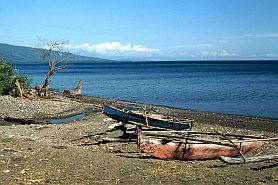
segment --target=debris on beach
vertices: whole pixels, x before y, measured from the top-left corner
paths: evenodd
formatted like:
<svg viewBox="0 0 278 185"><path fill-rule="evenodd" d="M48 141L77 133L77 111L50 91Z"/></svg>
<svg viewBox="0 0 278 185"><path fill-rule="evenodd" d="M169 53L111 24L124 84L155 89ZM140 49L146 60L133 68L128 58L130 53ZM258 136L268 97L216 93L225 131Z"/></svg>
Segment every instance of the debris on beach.
<svg viewBox="0 0 278 185"><path fill-rule="evenodd" d="M121 122L118 122L114 123L108 126L107 132L108 131L109 132L120 129L120 130L125 129L126 129L123 123Z"/></svg>
<svg viewBox="0 0 278 185"><path fill-rule="evenodd" d="M65 97L76 98L81 98L82 96L82 90L83 84L83 80L80 80L78 84L74 90L66 89L63 91L63 95L67 96Z"/></svg>

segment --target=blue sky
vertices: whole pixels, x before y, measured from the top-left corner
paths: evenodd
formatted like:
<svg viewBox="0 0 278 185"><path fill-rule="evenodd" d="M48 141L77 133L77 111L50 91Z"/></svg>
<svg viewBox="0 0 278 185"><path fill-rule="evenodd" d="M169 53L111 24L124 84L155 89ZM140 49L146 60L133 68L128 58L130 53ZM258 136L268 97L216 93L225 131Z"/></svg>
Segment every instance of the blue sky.
<svg viewBox="0 0 278 185"><path fill-rule="evenodd" d="M66 49L78 54L108 58L118 59L122 58L160 60L188 60L211 59L278 59L278 53L278 0L272 0L25 0L0 0L0 43L35 46L39 43L38 36L49 40L69 40Z"/></svg>

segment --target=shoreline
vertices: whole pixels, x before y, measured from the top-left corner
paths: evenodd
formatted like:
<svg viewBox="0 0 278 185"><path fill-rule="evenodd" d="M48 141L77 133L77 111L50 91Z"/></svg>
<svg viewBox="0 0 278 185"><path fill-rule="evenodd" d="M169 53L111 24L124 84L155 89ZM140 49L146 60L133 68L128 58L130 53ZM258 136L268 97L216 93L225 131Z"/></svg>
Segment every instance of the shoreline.
<svg viewBox="0 0 278 185"><path fill-rule="evenodd" d="M213 125L227 126L239 128L245 128L256 131L269 131L274 133L278 131L278 119L273 119L257 117L241 115L227 114L211 112L201 111L189 109L178 108L167 106L140 103L138 102L133 102L125 100L106 98L91 96L83 96L82 99L76 99L76 101L84 102L99 103L115 103L119 105L124 105L133 104L137 105L142 106L146 105L150 107L154 107L157 109L162 111L161 113L169 114L170 116L178 118L184 118L179 115L186 115L187 118L192 119L196 122L207 123ZM258 123L262 123L273 124L266 127L264 125L258 125ZM220 121L216 118L221 118L225 120ZM233 120L234 124L230 121ZM225 125L225 121L228 122ZM238 121L239 123L235 123ZM215 123L212 122L215 121Z"/></svg>
<svg viewBox="0 0 278 185"><path fill-rule="evenodd" d="M278 118L263 117L257 116L248 115L240 114L233 114L217 112L207 111L200 110L187 108L183 108L168 106L167 105L153 104L139 102L126 100L123 99L109 98L102 97L89 95L85 95L81 97L86 99L89 98L93 98L106 101L110 101L114 102L115 101L124 102L132 104L145 105L153 107L165 107L165 108L181 110L193 112L197 112L211 114L218 114L219 116L223 115L224 116L231 116L247 118L259 119L269 121L278 121ZM59 93L61 93L60 91Z"/></svg>
<svg viewBox="0 0 278 185"><path fill-rule="evenodd" d="M148 104L117 99L99 97L95 96L83 96L80 98L71 98L63 96L61 92L56 92L52 91L52 99L47 99L41 98L34 100L27 100L30 104L31 107L27 108L26 106L24 107L30 115L26 114L22 115L21 104L16 111L12 109L6 112L10 112L8 116L19 118L23 118L34 119L40 121L44 121L52 119L62 119L67 117L76 115L84 113L87 114L101 111L100 110L96 110L104 104L111 103L117 106L125 106L131 104L142 106L154 107L157 111L169 116L174 117L178 119L183 119L185 115L186 118L192 119L196 122L201 124L205 124L213 126L221 126L234 128L251 130L256 131L264 131L276 133L278 130L278 119L273 119L249 116L242 115L228 114L219 113L213 112L201 111L189 109L178 108L167 106ZM42 110L37 112L33 110L31 101L39 101L40 106L36 105L35 109ZM0 121L4 122L3 119L3 114L0 107ZM48 113L44 113L44 109L51 109L52 112ZM59 102L64 102L59 106L55 108L55 103ZM3 98L10 96L0 96L0 106ZM13 100L19 100L19 98L14 98L16 99L10 97L8 101ZM55 102L52 107L47 101L51 101ZM45 107L41 104L46 104L49 105ZM24 100L18 101L24 104ZM15 115L15 114L21 112L21 114ZM8 107L13 109L13 106ZM33 111L33 114L30 114L30 112ZM28 109L32 109L29 112Z"/></svg>
<svg viewBox="0 0 278 185"><path fill-rule="evenodd" d="M140 152L135 143L99 143L103 137L114 138L122 135L122 131L106 132L111 123L103 113L99 111L79 119L62 124L30 125L22 125L10 124L0 127L0 167L0 178L2 184L126 184L240 184L278 184L277 161L269 161L257 163L234 165L228 165L218 160L193 161L163 160L151 157L144 153ZM6 96L0 96L0 124L4 116L11 115L21 118L50 119L66 116L71 114L95 110L95 105L100 105L109 102L113 102L117 105L121 106L131 103L126 101L95 97L85 97L81 99L70 99L59 94L50 99L43 99L23 100ZM216 113L196 112L190 110L178 109L160 106L155 106L158 111L179 119L185 117L195 120L192 128L197 131L219 131L223 133L238 133L250 135L262 135L270 137L277 137L278 121L274 121L255 118L225 115L221 115ZM250 156L273 154L278 154L278 142L268 143L252 152Z"/></svg>

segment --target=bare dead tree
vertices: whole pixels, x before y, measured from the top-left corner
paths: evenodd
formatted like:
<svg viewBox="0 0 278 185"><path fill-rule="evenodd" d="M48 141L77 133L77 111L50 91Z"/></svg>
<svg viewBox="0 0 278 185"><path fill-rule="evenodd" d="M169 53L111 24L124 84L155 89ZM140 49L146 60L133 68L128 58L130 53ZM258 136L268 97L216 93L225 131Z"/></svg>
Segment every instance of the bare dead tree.
<svg viewBox="0 0 278 185"><path fill-rule="evenodd" d="M65 63L69 58L70 54L69 52L65 52L63 46L67 44L67 41L62 40L60 41L49 41L40 39L42 46L40 46L38 51L39 51L43 60L47 61L48 65L48 72L46 76L43 81L42 85L38 86L35 87L35 88L40 96L47 96L47 93L49 89L50 79L50 77L56 73L57 72L66 68L66 64Z"/></svg>

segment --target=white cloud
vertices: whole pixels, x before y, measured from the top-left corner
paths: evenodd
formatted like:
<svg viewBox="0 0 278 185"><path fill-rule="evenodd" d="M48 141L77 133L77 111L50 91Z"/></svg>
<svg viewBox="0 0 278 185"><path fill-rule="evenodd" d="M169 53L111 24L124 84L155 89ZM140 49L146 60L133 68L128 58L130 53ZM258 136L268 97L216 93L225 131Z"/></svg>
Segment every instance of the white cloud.
<svg viewBox="0 0 278 185"><path fill-rule="evenodd" d="M72 52L77 53L79 52L91 54L97 54L109 56L142 56L147 55L147 56L161 53L162 52L158 49L149 48L142 45L134 45L128 44L124 45L119 42L104 42L106 43L94 44L85 43L77 45L72 44L64 45L64 49L65 48Z"/></svg>
<svg viewBox="0 0 278 185"><path fill-rule="evenodd" d="M231 36L222 37L222 38L229 39L239 39L254 38L267 38L269 39L274 38L278 38L278 32L273 32L269 33L249 33L237 35Z"/></svg>
<svg viewBox="0 0 278 185"><path fill-rule="evenodd" d="M244 37L250 37L265 38L273 38L278 37L278 33L259 33L255 34L243 34Z"/></svg>
<svg viewBox="0 0 278 185"><path fill-rule="evenodd" d="M264 55L267 57L278 57L278 54L274 53L268 53Z"/></svg>
<svg viewBox="0 0 278 185"><path fill-rule="evenodd" d="M203 49L212 47L214 45L207 43L203 44L187 44L179 45L172 47L167 47L170 48L176 48L174 49L179 48L194 49Z"/></svg>
<svg viewBox="0 0 278 185"><path fill-rule="evenodd" d="M205 57L218 57L233 56L238 56L237 54L233 53L231 53L223 49L222 51L207 51L209 50L200 51L200 54L199 52L198 56Z"/></svg>
<svg viewBox="0 0 278 185"><path fill-rule="evenodd" d="M19 46L28 47L32 47L30 45L24 44L25 45L21 45Z"/></svg>
<svg viewBox="0 0 278 185"><path fill-rule="evenodd" d="M254 54L250 55L250 57L263 58L267 58L265 57L270 58L278 58L278 53L268 53L264 54Z"/></svg>

